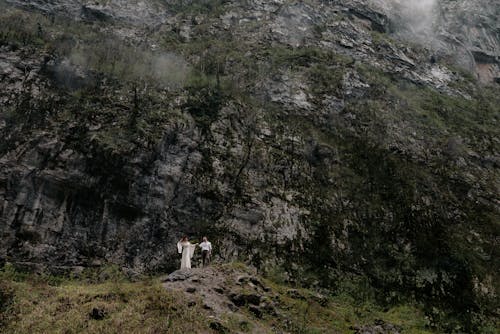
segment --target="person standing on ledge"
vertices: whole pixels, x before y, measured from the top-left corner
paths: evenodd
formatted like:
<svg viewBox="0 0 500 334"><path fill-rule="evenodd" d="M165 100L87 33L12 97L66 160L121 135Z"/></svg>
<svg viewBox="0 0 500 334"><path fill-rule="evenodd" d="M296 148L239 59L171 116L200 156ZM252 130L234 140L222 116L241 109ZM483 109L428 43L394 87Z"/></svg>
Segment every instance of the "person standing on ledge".
<svg viewBox="0 0 500 334"><path fill-rule="evenodd" d="M191 244L188 239L185 235L177 244L178 254L182 254L181 265L180 269L191 269L191 259L193 256L195 249L198 244Z"/></svg>
<svg viewBox="0 0 500 334"><path fill-rule="evenodd" d="M208 241L207 237L203 237L203 242L199 244L200 247L202 251L202 259L203 267L204 267L210 263L212 248L211 242Z"/></svg>

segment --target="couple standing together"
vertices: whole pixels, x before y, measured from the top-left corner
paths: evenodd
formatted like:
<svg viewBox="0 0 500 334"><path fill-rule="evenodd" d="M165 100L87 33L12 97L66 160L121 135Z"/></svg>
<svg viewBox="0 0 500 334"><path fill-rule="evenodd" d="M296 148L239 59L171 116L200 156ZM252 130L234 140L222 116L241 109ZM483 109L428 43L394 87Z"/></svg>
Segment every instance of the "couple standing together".
<svg viewBox="0 0 500 334"><path fill-rule="evenodd" d="M202 261L204 266L210 263L210 259L212 250L212 244L208 241L207 237L203 237L203 241L199 244L193 244L189 242L187 236L184 236L177 244L178 253L182 254L181 265L180 269L191 269L191 258L193 257L196 247L199 246L202 251Z"/></svg>

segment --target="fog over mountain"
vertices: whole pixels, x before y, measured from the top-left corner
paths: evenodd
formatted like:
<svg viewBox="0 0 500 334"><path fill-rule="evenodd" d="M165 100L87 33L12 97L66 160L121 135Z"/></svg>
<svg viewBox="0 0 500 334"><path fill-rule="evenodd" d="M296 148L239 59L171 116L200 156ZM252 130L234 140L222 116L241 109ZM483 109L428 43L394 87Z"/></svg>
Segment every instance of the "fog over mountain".
<svg viewBox="0 0 500 334"><path fill-rule="evenodd" d="M489 82L500 76L500 69L498 65L498 60L500 56L500 50L498 30L500 26L500 6L491 0L480 0L476 1L464 0L460 1L432 0L413 1L407 0L370 0L373 6L387 15L390 21L390 30L394 36L412 43L416 43L433 50L437 57L452 57L454 62L460 67L474 73L482 82ZM495 26L497 30L491 28Z"/></svg>
<svg viewBox="0 0 500 334"><path fill-rule="evenodd" d="M417 38L421 41L431 38L437 26L435 26L440 15L440 7L437 0L420 0L416 1L410 0L372 0L374 4L379 6L390 15L390 17L394 22L394 28L396 33L406 35L409 37Z"/></svg>

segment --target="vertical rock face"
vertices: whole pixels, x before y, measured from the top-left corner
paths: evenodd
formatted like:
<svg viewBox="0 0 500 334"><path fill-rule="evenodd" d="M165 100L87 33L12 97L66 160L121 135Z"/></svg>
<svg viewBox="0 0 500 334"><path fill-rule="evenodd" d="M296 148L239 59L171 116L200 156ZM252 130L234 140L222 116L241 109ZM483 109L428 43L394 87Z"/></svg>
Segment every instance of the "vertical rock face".
<svg viewBox="0 0 500 334"><path fill-rule="evenodd" d="M323 285L335 288L344 277L363 277L388 300L406 294L465 313L478 307L477 300L494 296L495 266L497 259L499 174L498 89L498 6L492 1L425 1L415 8L402 1L212 1L193 2L147 2L15 1L1 4L3 25L0 29L0 218L0 258L20 264L69 270L73 267L115 263L140 271L167 271L177 266L175 243L184 234L198 238L205 234L213 240L217 255L221 260L241 259L267 270L285 267L290 275L312 283L320 276ZM457 64L477 74L480 82L457 68Z"/></svg>
<svg viewBox="0 0 500 334"><path fill-rule="evenodd" d="M409 1L387 0L373 0L391 19L393 32L407 40L428 46L436 52L454 58L459 65L476 73L479 80L484 83L497 81L500 76L499 63L500 48L499 41L499 6L492 0L470 1L464 1L428 0L415 2Z"/></svg>
<svg viewBox="0 0 500 334"><path fill-rule="evenodd" d="M446 25L451 34L459 36L458 40L462 42L467 50L471 54L470 65L476 72L480 80L484 83L493 81L498 82L500 78L500 46L499 42L500 38L500 21L498 18L500 14L500 7L493 1L468 1L464 2L451 2L446 4L443 9L445 18L447 18L447 13L457 12L456 16L448 19Z"/></svg>
<svg viewBox="0 0 500 334"><path fill-rule="evenodd" d="M247 131L244 117L230 106L221 111L229 117L212 128L213 140L205 144L198 129L192 125L165 129L165 135L152 152L126 156L113 156L101 151L90 142L84 153L67 147L67 143L45 132L20 146L2 158L2 255L15 261L61 266L77 266L108 262L120 263L141 271L160 270L176 265L174 245L183 233L194 236L219 231L218 237L225 240L220 246L221 256L228 259L237 256L251 241L260 242L269 239L277 245L307 237L300 220L308 211L291 203L295 193L278 189L285 182L291 182L289 173L290 163L283 160L277 168L264 147L243 136ZM274 167L282 170L275 173Z"/></svg>

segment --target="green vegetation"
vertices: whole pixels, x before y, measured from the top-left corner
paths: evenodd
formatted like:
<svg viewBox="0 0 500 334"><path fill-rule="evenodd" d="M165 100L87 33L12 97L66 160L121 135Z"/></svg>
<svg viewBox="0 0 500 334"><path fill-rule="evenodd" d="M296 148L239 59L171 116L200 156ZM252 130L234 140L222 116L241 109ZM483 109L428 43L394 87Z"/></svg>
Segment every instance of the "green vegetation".
<svg viewBox="0 0 500 334"><path fill-rule="evenodd" d="M462 96L457 92L453 95L446 93L439 92L431 88L418 86L395 78L381 71L365 65L358 65L357 68L364 78L372 87L368 99L360 102L366 105L377 104L377 111L386 123L393 122L409 122L414 129L429 135L434 139L442 140L453 135L461 136L468 140L473 148L492 150L492 138L500 133L498 124L500 115L500 99L494 87L483 87L479 89L466 90L470 97ZM351 109L355 112L358 104ZM362 113L363 109L357 112Z"/></svg>
<svg viewBox="0 0 500 334"><path fill-rule="evenodd" d="M146 280L135 283L112 279L97 284L82 280L55 278L48 276L25 275L13 274L11 269L4 269L0 273L0 331L4 333L122 333L186 333L209 332L208 323L204 317L200 316L204 311L198 306L189 308L183 301L182 295L164 290L157 280Z"/></svg>
<svg viewBox="0 0 500 334"><path fill-rule="evenodd" d="M2 25L0 29L0 45L4 44L16 49L22 47L28 47L49 55L58 60L67 60L68 69L78 68L86 74L101 74L139 87L147 85L166 87L174 89L183 87L189 71L186 61L174 53L163 51L155 52L150 50L142 45L134 45L108 32L98 23L88 24L59 17L50 17L35 13L29 13L0 4Z"/></svg>
<svg viewBox="0 0 500 334"><path fill-rule="evenodd" d="M102 333L215 333L219 331L210 329L209 311L202 309L200 303L188 307L181 292L164 290L157 278L144 278L138 282L129 282L116 267L107 267L97 270L85 270L77 278L61 277L23 273L16 271L8 263L0 272L0 330L4 333L81 333L85 332ZM330 297L319 297L315 291L304 289L296 289L300 298L292 298L288 292L291 288L283 284L277 284L268 280L264 280L278 300L280 311L288 321L283 322L271 315L258 319L247 310L241 309L247 320L243 321L230 314L225 315L222 322L229 331L249 332L257 328L263 333L271 333L279 329L295 334L308 334L334 331L344 333L351 332L353 326L373 325L375 323L389 323L395 325L406 333L432 333L426 329L426 321L421 310L413 306L403 305L388 309L382 309L374 304L360 303L346 296ZM216 268L223 271L234 266L236 270L245 272L249 269L243 264L228 264Z"/></svg>
<svg viewBox="0 0 500 334"><path fill-rule="evenodd" d="M285 47L275 47L273 48L265 49L263 53L270 57L271 63L277 66L288 66L293 69L295 67L307 67L313 64L345 66L353 63L352 58L333 52L313 47L301 47L297 48Z"/></svg>
<svg viewBox="0 0 500 334"><path fill-rule="evenodd" d="M312 92L317 95L328 94L333 94L336 96L342 96L342 87L344 71L338 67L328 67L322 64L315 64L311 69L309 73L312 87Z"/></svg>
<svg viewBox="0 0 500 334"><path fill-rule="evenodd" d="M498 234L498 215L490 205L474 202L464 191L472 186L459 179L462 171L452 162L470 149L485 155L494 155L497 149L493 144L499 133L500 100L493 88L484 88L469 98L444 94L428 88L420 87L401 81L372 68L357 67L371 87L366 97L349 103L343 111L357 116L346 126L342 118L330 127L319 127L304 118L288 120L287 124L307 137L311 137L320 143L338 148L338 158L343 164L335 166L314 162L318 174L310 182L295 182L296 190L308 195L303 200L313 209L311 229L317 231L310 247L314 252L308 257L311 264L321 272L322 282L341 293L348 285L350 293L361 299L375 299L379 304L391 305L416 300L424 303L430 325L442 331L491 332L497 300L494 295L484 296L475 287L475 281L498 281L498 275L492 278L490 268L497 265L498 253L495 239ZM423 137L434 149L425 156L414 159L405 150L412 145L407 139L414 133ZM494 193L493 182L487 182L495 174L495 170L480 179L482 192ZM448 141L453 137L462 139L462 145L450 151ZM471 231L477 231L484 239L473 244L470 240ZM343 248L335 248L338 243L349 246L349 256ZM333 203L324 201L325 197L332 198ZM446 152L444 158L438 147ZM394 138L401 131L403 136Z"/></svg>
<svg viewBox="0 0 500 334"><path fill-rule="evenodd" d="M428 323L422 311L416 307L408 305L401 305L388 308L383 308L369 301L356 300L347 294L343 294L331 297L324 301L318 302L317 293L307 289L297 289L298 293L306 298L302 299L292 298L287 292L290 288L283 284L277 284L270 281L266 281L273 290L279 293L283 307L286 311L286 315L291 321L287 324L281 323L271 318L266 320L271 326L295 333L305 334L320 333L331 330L342 333L350 333L355 326L372 325L378 322L394 324L404 333L417 333L424 334L434 332L427 327Z"/></svg>
<svg viewBox="0 0 500 334"><path fill-rule="evenodd" d="M276 134L307 138L321 147L331 148L331 154L314 149L306 156L314 174L310 177L297 178L290 186L301 195L297 197L297 204L311 209L308 228L315 234L307 249L314 250L302 261L290 245L279 254L287 261L284 267L299 269L287 271L307 284L312 284L316 279L312 272L316 272L325 286L340 294L346 293L356 299L389 307L414 302L423 303L429 327L445 332L464 332L492 333L496 323L494 310L498 307L495 282L500 278L489 269L498 266L498 214L488 201L477 202L467 193L473 189L485 194L494 194L498 172L494 169L477 171L475 184L463 176L468 167L456 165L459 158L469 161L468 151L482 156L497 155L498 149L494 144L499 135L500 99L493 86L469 91L470 97L443 93L402 80L367 65L355 65L356 69L370 87L362 97L347 101L345 108L328 123L318 124L308 116L269 117L268 124L274 124ZM304 163L304 156L280 151L281 159L287 159L297 167ZM336 80L322 88L321 81L313 89L335 96ZM476 282L485 282L488 295L479 291ZM272 277L281 277L280 272L270 271ZM327 79L334 79L336 75L326 75Z"/></svg>
<svg viewBox="0 0 500 334"><path fill-rule="evenodd" d="M132 152L138 148L151 148L162 138L165 128L171 125L173 119L179 124L185 121L179 106L172 104L172 94L183 88L191 70L186 62L181 56L165 51L153 52L143 46L133 45L104 30L100 23L75 22L63 17L53 17L33 12L26 12L1 3L0 45L5 45L13 50L22 48L52 62L44 65L43 71L53 83L53 88L33 99L28 88L16 96L13 104L5 106L3 116L7 126L4 130L10 134L0 145L1 153L25 140L27 131L48 129L68 139L74 145L84 150L97 146L97 150L109 155L114 155Z"/></svg>
<svg viewBox="0 0 500 334"><path fill-rule="evenodd" d="M0 3L0 16L2 23L0 27L0 45L10 44L16 49L22 46L30 46L39 47L45 45L45 37L46 35L43 28L44 25L50 24L50 21L42 15L36 15L34 20L33 14L28 14L18 10L11 10L13 9L2 1Z"/></svg>

